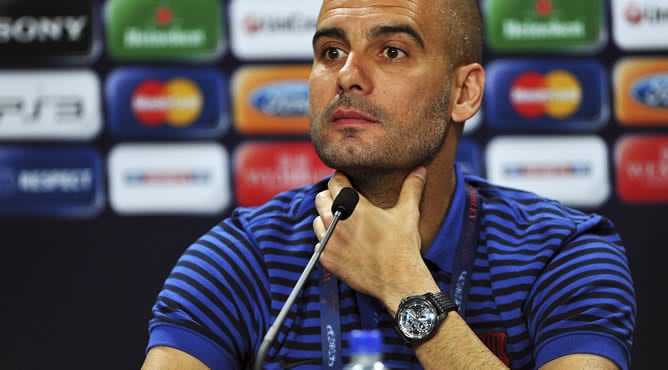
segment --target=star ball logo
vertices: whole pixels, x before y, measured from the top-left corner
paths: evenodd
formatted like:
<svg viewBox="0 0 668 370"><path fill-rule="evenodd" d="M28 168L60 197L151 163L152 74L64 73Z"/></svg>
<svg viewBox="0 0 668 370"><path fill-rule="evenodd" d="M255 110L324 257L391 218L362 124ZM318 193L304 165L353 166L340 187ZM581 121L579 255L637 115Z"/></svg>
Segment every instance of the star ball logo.
<svg viewBox="0 0 668 370"><path fill-rule="evenodd" d="M133 113L138 121L150 127L154 127L167 124L178 127L188 126L197 120L202 110L203 101L202 92L193 81L185 78L177 78L164 82L157 80L150 80L142 82L136 89L132 96L131 104Z"/></svg>

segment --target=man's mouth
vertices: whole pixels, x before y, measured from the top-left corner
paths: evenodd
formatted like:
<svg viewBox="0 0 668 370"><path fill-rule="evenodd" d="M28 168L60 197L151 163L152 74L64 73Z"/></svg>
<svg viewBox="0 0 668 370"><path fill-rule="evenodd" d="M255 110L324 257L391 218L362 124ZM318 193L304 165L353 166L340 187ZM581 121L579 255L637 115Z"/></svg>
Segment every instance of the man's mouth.
<svg viewBox="0 0 668 370"><path fill-rule="evenodd" d="M352 125L369 124L378 123L377 120L370 116L355 110L351 109L340 108L335 110L331 116L330 121L337 125L343 124L344 125Z"/></svg>

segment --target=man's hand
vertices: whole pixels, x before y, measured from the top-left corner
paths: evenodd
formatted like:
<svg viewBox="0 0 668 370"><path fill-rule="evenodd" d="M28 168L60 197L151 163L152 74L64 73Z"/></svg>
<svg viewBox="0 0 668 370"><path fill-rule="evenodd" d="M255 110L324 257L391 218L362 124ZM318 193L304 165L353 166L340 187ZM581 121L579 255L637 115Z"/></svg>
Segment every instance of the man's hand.
<svg viewBox="0 0 668 370"><path fill-rule="evenodd" d="M321 256L320 261L327 269L354 289L377 298L384 302L393 314L400 299L405 296L439 290L421 256L421 239L419 231L420 212L419 207L425 182L426 170L421 167L412 172L404 181L397 203L393 208L385 209L378 208L360 194L360 200L350 218L339 223ZM319 215L314 221L313 227L318 239L322 239L333 218L331 207L333 200L341 189L351 185L348 179L341 173L336 173L329 182L328 189L318 194L316 198L316 205Z"/></svg>

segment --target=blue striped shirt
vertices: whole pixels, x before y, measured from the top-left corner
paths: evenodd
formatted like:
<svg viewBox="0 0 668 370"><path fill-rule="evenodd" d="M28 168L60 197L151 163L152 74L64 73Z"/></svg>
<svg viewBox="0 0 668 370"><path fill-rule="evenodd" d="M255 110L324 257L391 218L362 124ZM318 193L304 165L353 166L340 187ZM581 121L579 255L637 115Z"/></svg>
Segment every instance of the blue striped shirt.
<svg viewBox="0 0 668 370"><path fill-rule="evenodd" d="M464 174L457 168L457 185L450 209L438 235L424 257L441 289L448 290L456 244L462 233L466 193L463 179L477 190L481 202L480 233L472 268L466 320L487 346L512 368L524 369L536 368L557 357L575 353L591 353L607 357L623 369L628 369L636 311L632 280L622 243L611 222L599 215L582 213L531 193L496 186L483 179ZM238 209L189 247L177 262L158 296L149 325L149 349L154 346L170 346L189 353L214 369L242 369L252 361L266 332L275 319L312 254L316 240L311 223L317 214L314 203L315 194L327 187L324 179L319 183L283 193L260 207ZM320 302L319 269L310 276L268 352L266 368L276 369L299 363L302 369L321 369ZM394 321L375 299L357 293L341 281L339 289L343 363L349 360L348 335L352 329L375 327L383 332L385 365L394 369L421 369L412 348L401 340L394 328Z"/></svg>

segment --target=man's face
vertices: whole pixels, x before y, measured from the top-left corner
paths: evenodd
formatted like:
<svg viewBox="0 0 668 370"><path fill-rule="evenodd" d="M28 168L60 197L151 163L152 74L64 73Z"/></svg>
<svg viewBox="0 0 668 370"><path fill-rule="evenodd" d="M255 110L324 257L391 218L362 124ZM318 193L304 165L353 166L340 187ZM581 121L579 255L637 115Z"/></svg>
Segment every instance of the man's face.
<svg viewBox="0 0 668 370"><path fill-rule="evenodd" d="M440 1L428 0L381 0L325 0L322 7L314 40L314 62L309 81L310 91L309 106L312 140L319 155L327 165L350 174L372 174L378 171L392 170L405 171L428 162L434 157L443 143L446 125L449 119L448 96L450 89L450 72L447 66L445 39L439 5Z"/></svg>

